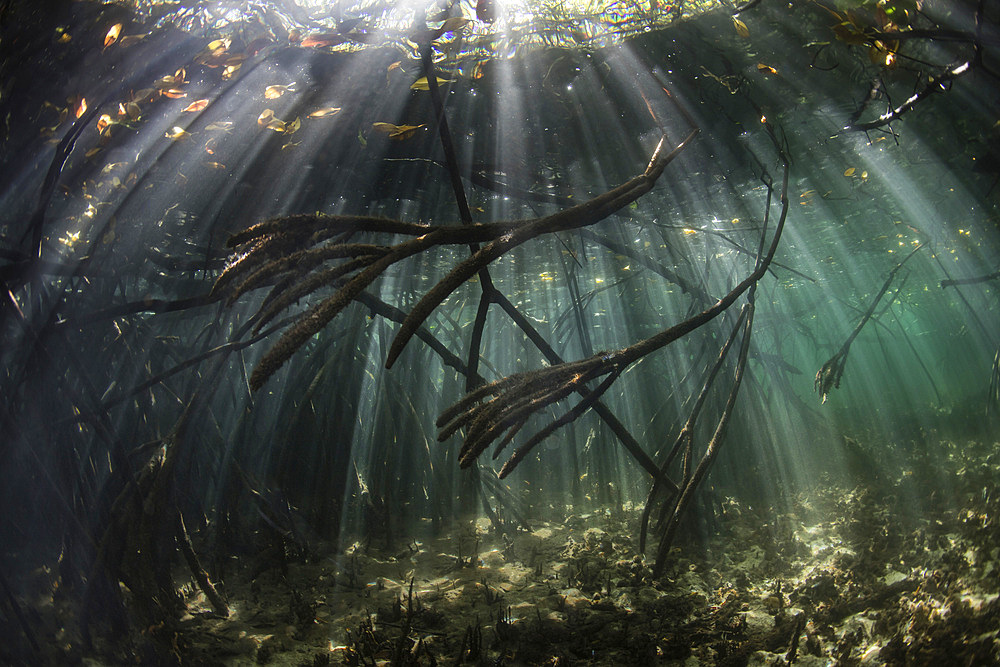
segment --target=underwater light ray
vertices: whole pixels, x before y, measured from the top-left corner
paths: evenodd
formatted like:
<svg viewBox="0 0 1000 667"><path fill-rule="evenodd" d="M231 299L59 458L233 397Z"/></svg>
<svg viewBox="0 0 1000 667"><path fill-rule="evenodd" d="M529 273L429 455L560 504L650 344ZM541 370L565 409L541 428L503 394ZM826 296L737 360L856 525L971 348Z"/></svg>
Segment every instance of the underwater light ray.
<svg viewBox="0 0 1000 667"><path fill-rule="evenodd" d="M445 412L455 420L465 422L469 420L491 426L482 436L468 437L463 445L470 455L474 447L483 448L490 443L482 441L491 435L494 439L499 434L501 425L546 407L575 391L585 389L588 381L627 366L697 329L727 310L738 298L749 290L753 293L760 278L764 275L778 247L788 211L787 189L789 174L789 163L772 129L768 126L768 134L783 163L783 173L780 195L780 212L767 253L759 255L754 270L727 294L701 313L621 350L598 353L588 358L513 375L476 390ZM767 216L770 212L772 184L767 180L769 191ZM495 397L486 403L479 403L479 399L492 393ZM765 247L762 237L761 250Z"/></svg>
<svg viewBox="0 0 1000 667"><path fill-rule="evenodd" d="M689 143L698 132L694 129L691 134L668 154L660 156L665 139L661 139L645 172L630 181L587 202L540 219L523 223L501 238L493 241L459 264L415 305L394 339L387 358L386 367L391 367L416 328L445 298L481 268L515 247L539 235L588 226L598 222L637 199L650 190L665 168Z"/></svg>
<svg viewBox="0 0 1000 667"><path fill-rule="evenodd" d="M752 290L744 307L747 312L742 329L742 338L731 387L713 434L707 444L705 451L694 470L690 471L691 460L688 456L685 461L685 474L680 486L681 490L676 495L676 501L661 519L661 523L665 528L660 538L653 567L654 576L660 576L666 563L666 558L677 532L682 517L693 499L694 494L717 456L732 415L746 369L755 307ZM692 440L688 439L688 448L692 446Z"/></svg>

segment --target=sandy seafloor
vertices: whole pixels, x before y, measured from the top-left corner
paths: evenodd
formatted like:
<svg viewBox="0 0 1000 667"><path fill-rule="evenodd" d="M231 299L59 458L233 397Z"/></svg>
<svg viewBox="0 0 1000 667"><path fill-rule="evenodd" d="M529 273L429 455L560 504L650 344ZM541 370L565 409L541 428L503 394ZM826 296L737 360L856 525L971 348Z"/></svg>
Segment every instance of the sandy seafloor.
<svg viewBox="0 0 1000 667"><path fill-rule="evenodd" d="M663 577L651 579L651 546L645 559L637 552L639 508L579 512L551 507L549 520L535 519L529 529L497 533L486 518L455 523L442 537L351 544L337 554L315 544L306 559L287 558L286 568L250 558L233 561L220 584L231 609L227 619L217 616L193 582L183 587L187 612L176 627L154 626L83 651L68 610L53 604L43 585L35 613L44 632L42 663L109 665L153 656L163 664L222 665L883 665L1000 665L1000 498L996 484L1000 470L1000 445L942 442L937 451L851 486L821 477L809 492L792 497L791 511L746 506L729 497L721 501L712 536L698 541L678 539Z"/></svg>

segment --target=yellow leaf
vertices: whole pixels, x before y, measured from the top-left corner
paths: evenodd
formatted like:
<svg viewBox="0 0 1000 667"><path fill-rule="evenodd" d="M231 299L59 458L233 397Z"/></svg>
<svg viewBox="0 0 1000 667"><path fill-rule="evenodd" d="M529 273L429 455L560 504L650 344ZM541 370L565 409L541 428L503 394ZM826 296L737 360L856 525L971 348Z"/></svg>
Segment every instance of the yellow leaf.
<svg viewBox="0 0 1000 667"><path fill-rule="evenodd" d="M225 165L218 162L211 161L204 163L208 166L213 169L222 170L226 169Z"/></svg>
<svg viewBox="0 0 1000 667"><path fill-rule="evenodd" d="M851 167L845 170L843 175L846 177L852 177L854 174L856 170L854 167Z"/></svg>
<svg viewBox="0 0 1000 667"><path fill-rule="evenodd" d="M429 91L429 83L426 77L421 77L414 82L411 86L411 90L416 90ZM436 82L440 85L452 82L452 80L445 79L438 77Z"/></svg>
<svg viewBox="0 0 1000 667"><path fill-rule="evenodd" d="M118 23L112 26L107 33L104 42L104 48L106 48L114 43L118 38L124 24Z"/></svg>
<svg viewBox="0 0 1000 667"><path fill-rule="evenodd" d="M70 42L72 38L70 34L63 32L57 40L57 43L66 43Z"/></svg>
<svg viewBox="0 0 1000 667"><path fill-rule="evenodd" d="M301 126L301 122L298 116L294 120L286 124L285 129L286 134L292 134L296 132Z"/></svg>
<svg viewBox="0 0 1000 667"><path fill-rule="evenodd" d="M87 106L86 99L81 97L78 105L75 112L76 117L79 118L86 112Z"/></svg>
<svg viewBox="0 0 1000 667"><path fill-rule="evenodd" d="M187 93L181 90L177 89L169 89L161 91L162 94L167 97L173 99L178 99L186 97Z"/></svg>
<svg viewBox="0 0 1000 667"><path fill-rule="evenodd" d="M758 63L757 67L759 72L767 74L777 74L777 70L770 66L763 63Z"/></svg>
<svg viewBox="0 0 1000 667"><path fill-rule="evenodd" d="M231 131L232 127L234 123L231 121L221 121L219 122L212 123L206 126L205 130L210 131L222 131L227 132Z"/></svg>
<svg viewBox="0 0 1000 667"><path fill-rule="evenodd" d="M389 123L378 122L373 124L373 129L380 132L386 133L391 138L397 140L404 140L411 137L415 134L416 130L425 126L424 124L416 126L402 125L397 126Z"/></svg>
<svg viewBox="0 0 1000 667"><path fill-rule="evenodd" d="M692 229L688 228L686 228L682 230L684 235L692 235L697 234L697 230Z"/></svg>
<svg viewBox="0 0 1000 667"><path fill-rule="evenodd" d="M266 128L276 132L286 132L286 126L284 122L276 118L274 118L267 123Z"/></svg>
<svg viewBox="0 0 1000 667"><path fill-rule="evenodd" d="M191 136L189 132L178 126L175 126L169 131L165 133L165 137L174 140L178 140L186 138Z"/></svg>
<svg viewBox="0 0 1000 667"><path fill-rule="evenodd" d="M257 120L259 125L266 126L274 117L274 111L271 109L265 109L259 116Z"/></svg>
<svg viewBox="0 0 1000 667"><path fill-rule="evenodd" d="M733 24L736 31L739 36L745 39L749 39L750 35L749 31L747 27L744 22L735 17L732 17Z"/></svg>
<svg viewBox="0 0 1000 667"><path fill-rule="evenodd" d="M321 118L333 115L338 113L342 109L339 107L325 107L317 110L307 115L308 118Z"/></svg>

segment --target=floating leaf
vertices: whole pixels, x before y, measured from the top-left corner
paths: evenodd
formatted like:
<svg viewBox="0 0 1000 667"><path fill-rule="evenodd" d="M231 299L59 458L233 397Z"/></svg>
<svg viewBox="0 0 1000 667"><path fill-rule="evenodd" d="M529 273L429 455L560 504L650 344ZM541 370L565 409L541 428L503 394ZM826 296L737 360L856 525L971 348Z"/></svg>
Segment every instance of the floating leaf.
<svg viewBox="0 0 1000 667"><path fill-rule="evenodd" d="M413 90L429 91L429 83L427 77L421 77L414 82L410 87ZM438 85L441 85L452 82L453 80L444 79L440 77L437 77L437 81Z"/></svg>
<svg viewBox="0 0 1000 667"><path fill-rule="evenodd" d="M147 38L150 33L149 32L136 35L130 35L121 37L118 41L119 47L126 48Z"/></svg>
<svg viewBox="0 0 1000 667"><path fill-rule="evenodd" d="M286 124L281 119L273 118L267 123L266 128L276 132L286 132Z"/></svg>
<svg viewBox="0 0 1000 667"><path fill-rule="evenodd" d="M187 93L179 89L169 89L167 90L161 91L161 94L169 98L174 99L178 99L186 97Z"/></svg>
<svg viewBox="0 0 1000 667"><path fill-rule="evenodd" d="M189 132L178 126L175 126L165 133L165 137L174 140L178 140L186 138L191 136Z"/></svg>
<svg viewBox="0 0 1000 667"><path fill-rule="evenodd" d="M204 130L211 131L219 131L230 132L234 124L232 121L220 121L209 124Z"/></svg>
<svg viewBox="0 0 1000 667"><path fill-rule="evenodd" d="M846 169L843 174L846 177L852 177L857 169L854 167L849 167L851 168Z"/></svg>
<svg viewBox="0 0 1000 667"><path fill-rule="evenodd" d="M227 166L218 162L210 161L205 163L209 167L213 169L221 170L225 170Z"/></svg>
<svg viewBox="0 0 1000 667"><path fill-rule="evenodd" d="M745 39L750 39L750 34L746 24L739 19L734 16L732 19L734 27L736 31L739 36Z"/></svg>
<svg viewBox="0 0 1000 667"><path fill-rule="evenodd" d="M200 99L190 104L181 111L184 112L198 112L203 110L207 107L209 103L209 99Z"/></svg>
<svg viewBox="0 0 1000 667"><path fill-rule="evenodd" d="M104 40L104 48L108 47L117 41L123 26L123 23L117 23L112 26L107 33Z"/></svg>
<svg viewBox="0 0 1000 667"><path fill-rule="evenodd" d="M285 125L285 132L288 134L292 134L296 132L301 126L301 122L298 116L292 121Z"/></svg>
<svg viewBox="0 0 1000 667"><path fill-rule="evenodd" d="M770 66L763 63L758 63L757 67L759 72L766 74L771 74L773 75L778 73L776 69Z"/></svg>
<svg viewBox="0 0 1000 667"><path fill-rule="evenodd" d="M97 124L97 128L99 133L103 133L112 123L112 118L108 114L104 114L99 117Z"/></svg>
<svg viewBox="0 0 1000 667"><path fill-rule="evenodd" d="M287 92L294 92L293 86L295 85L294 83L286 85L274 85L268 86L265 90L265 98L270 99L275 99L280 97Z"/></svg>
<svg viewBox="0 0 1000 667"><path fill-rule="evenodd" d="M394 62L388 66L387 71L388 72L399 69L401 70L402 65L402 61L396 61Z"/></svg>
<svg viewBox="0 0 1000 667"><path fill-rule="evenodd" d="M307 115L308 118L321 118L329 116L334 115L340 112L341 107L325 107L317 110Z"/></svg>
<svg viewBox="0 0 1000 667"><path fill-rule="evenodd" d="M258 116L257 122L259 125L266 126L274 117L274 111L271 109L266 109Z"/></svg>
<svg viewBox="0 0 1000 667"><path fill-rule="evenodd" d="M86 98L81 97L75 111L75 115L78 119L86 112L87 108Z"/></svg>
<svg viewBox="0 0 1000 667"><path fill-rule="evenodd" d="M157 90L153 88L144 88L132 94L131 97L131 102L145 102L150 100L157 95Z"/></svg>
<svg viewBox="0 0 1000 667"><path fill-rule="evenodd" d="M72 38L69 33L63 32L57 40L57 44L58 43L64 44L70 42Z"/></svg>
<svg viewBox="0 0 1000 667"><path fill-rule="evenodd" d="M682 230L682 231L684 235L693 235L697 234L697 230L692 229L688 228L686 228Z"/></svg>
<svg viewBox="0 0 1000 667"><path fill-rule="evenodd" d="M141 116L141 109L137 103L133 102L129 102L119 105L119 114L126 116L132 121L137 121Z"/></svg>
<svg viewBox="0 0 1000 667"><path fill-rule="evenodd" d="M220 55L228 49L231 43L230 39L218 39L211 41L204 50L214 55Z"/></svg>
<svg viewBox="0 0 1000 667"><path fill-rule="evenodd" d="M425 126L424 124L415 126L405 125L396 125L388 123L378 122L371 126L377 131L387 134L391 138L397 140L404 140L410 138L415 134L416 130Z"/></svg>

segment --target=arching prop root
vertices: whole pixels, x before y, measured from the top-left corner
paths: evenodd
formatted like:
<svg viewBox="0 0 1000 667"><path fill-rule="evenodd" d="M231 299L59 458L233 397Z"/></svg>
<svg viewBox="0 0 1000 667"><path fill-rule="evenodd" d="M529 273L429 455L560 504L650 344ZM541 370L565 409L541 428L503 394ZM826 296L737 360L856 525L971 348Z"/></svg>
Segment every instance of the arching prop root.
<svg viewBox="0 0 1000 667"><path fill-rule="evenodd" d="M274 286L255 315L257 330L294 302L324 287L335 286L335 292L302 314L295 325L281 337L256 366L250 378L251 389L257 390L312 336L323 328L392 264L438 246L485 244L470 256L459 263L418 302L404 320L390 348L385 366L390 367L423 322L452 292L481 269L519 245L538 236L590 226L619 211L649 191L667 166L693 139L696 129L671 151L665 149L666 137L662 137L645 171L629 181L586 202L548 216L527 220L455 226L423 225L382 218L317 214L285 216L259 223L231 237L228 244L240 253L219 277L212 294L228 296L230 303L248 291L266 286ZM348 242L356 234L393 234L413 237L391 246ZM346 260L330 268L320 269L328 260Z"/></svg>
<svg viewBox="0 0 1000 667"><path fill-rule="evenodd" d="M575 407L534 434L511 455L498 474L502 478L509 474L531 449L562 425L571 422L590 407L630 365L708 323L735 303L737 299L754 286L767 271L779 243L788 209L787 193L788 169L786 159L780 196L781 212L768 250L763 254L764 240L762 235L760 255L754 270L727 294L700 313L631 346L613 352L600 352L581 360L557 364L541 369L512 375L474 390L441 414L437 422L440 429L439 440L444 440L460 429L465 428L465 437L460 453L461 465L468 466L492 443L498 441L494 453L495 458L533 415L574 393L581 393L584 397ZM605 377L597 388L590 390L588 382ZM663 477L662 471L652 475L655 480Z"/></svg>

